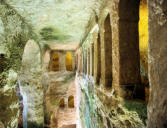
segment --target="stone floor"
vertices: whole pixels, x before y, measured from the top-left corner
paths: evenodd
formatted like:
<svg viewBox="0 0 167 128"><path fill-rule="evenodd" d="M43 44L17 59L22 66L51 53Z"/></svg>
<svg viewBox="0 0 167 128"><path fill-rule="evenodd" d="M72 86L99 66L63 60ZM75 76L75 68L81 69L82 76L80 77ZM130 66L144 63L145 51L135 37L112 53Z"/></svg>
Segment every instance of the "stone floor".
<svg viewBox="0 0 167 128"><path fill-rule="evenodd" d="M58 113L58 128L73 128L74 126L73 125L77 126L76 125L76 109L74 108L75 109L66 108L64 109L60 109Z"/></svg>

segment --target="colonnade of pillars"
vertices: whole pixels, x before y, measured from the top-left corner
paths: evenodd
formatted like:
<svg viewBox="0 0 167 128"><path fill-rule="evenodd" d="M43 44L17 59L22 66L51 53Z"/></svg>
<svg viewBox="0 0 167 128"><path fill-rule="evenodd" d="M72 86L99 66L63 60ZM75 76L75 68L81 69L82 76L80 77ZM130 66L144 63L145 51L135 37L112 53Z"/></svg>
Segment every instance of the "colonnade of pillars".
<svg viewBox="0 0 167 128"><path fill-rule="evenodd" d="M128 16L129 17L122 16L120 13L120 17L122 17L121 21L119 21L119 26L118 26L120 29L118 33L116 33L117 36L112 37L114 31L112 29L111 18L112 18L109 13L103 21L104 27L102 28L98 28L102 31L100 31L96 34L97 38L95 41L91 42L87 46L83 48L79 56L83 56L81 57L83 58L77 61L81 61L79 67L77 68L82 68L78 71L82 72L81 71L85 74L94 76L95 83L98 85L101 84L108 88L112 87L113 83L115 85L120 85L120 87L124 86L126 87L133 86L140 83L140 66L139 47L138 28L137 24L139 19L138 20L138 16L131 18L131 12ZM134 9L133 12L139 12ZM128 18L130 22L126 23ZM129 26L130 30L127 30ZM128 33L129 35L125 34Z"/></svg>
<svg viewBox="0 0 167 128"><path fill-rule="evenodd" d="M103 23L99 23L99 18L97 23L99 27L99 31L97 33L97 40L90 42L93 43L94 51L88 52L90 47L84 48L80 51L80 55L82 59L80 59L79 72L90 75L86 69L94 70L94 74L93 74L96 84L107 84L104 86L108 87L108 80L110 85L115 86L115 85L122 86L131 85L133 86L140 83L140 69L139 36L138 26L139 18L139 6L140 0L121 0L117 1L112 1L111 4L112 4L110 12L113 14L109 16L111 17L105 19L111 19L110 27L106 24L109 29L111 26L111 33L109 33L110 36L104 36L108 30L104 29L107 27L102 28L101 24L109 22L102 20ZM149 24L148 22L149 39L148 64L149 68L148 72L149 76L149 84L150 88L149 92L150 94L149 98L148 111L148 128L167 128L167 103L166 105L167 97L167 88L166 84L167 68L166 64L167 60L166 54L167 48L167 28L167 17L166 13L167 1L148 0L149 17L148 18ZM94 61L92 65L87 65L90 63L87 63L88 54L90 54L90 61ZM108 61L112 68L112 72L108 66ZM110 37L110 44L105 40ZM94 59L91 59L92 55L94 55ZM111 81L106 79L111 79Z"/></svg>

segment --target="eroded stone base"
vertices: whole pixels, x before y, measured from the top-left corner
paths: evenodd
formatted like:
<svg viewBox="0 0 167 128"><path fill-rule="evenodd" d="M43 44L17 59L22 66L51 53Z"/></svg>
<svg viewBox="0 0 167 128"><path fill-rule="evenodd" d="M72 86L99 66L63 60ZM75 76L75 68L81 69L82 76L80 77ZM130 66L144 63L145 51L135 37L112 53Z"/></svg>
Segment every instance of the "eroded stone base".
<svg viewBox="0 0 167 128"><path fill-rule="evenodd" d="M80 107L80 117L82 125L83 128L89 127L90 128L145 128L146 126L146 117L147 119L146 110L146 106L143 102L135 101L130 101L124 100L118 96L116 96L114 92L112 94L105 91L95 86L92 78L84 77L81 76L79 79L79 86L81 86L82 93Z"/></svg>

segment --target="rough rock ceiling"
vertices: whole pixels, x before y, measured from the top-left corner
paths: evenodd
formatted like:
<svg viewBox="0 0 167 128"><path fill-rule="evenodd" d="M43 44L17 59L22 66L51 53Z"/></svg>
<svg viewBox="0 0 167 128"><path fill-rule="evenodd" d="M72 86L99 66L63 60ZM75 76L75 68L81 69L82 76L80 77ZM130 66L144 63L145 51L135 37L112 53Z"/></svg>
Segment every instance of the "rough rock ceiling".
<svg viewBox="0 0 167 128"><path fill-rule="evenodd" d="M52 39L47 40L47 36L46 39L41 37L41 39L46 41L49 42L78 42L80 39L84 31L90 17L93 12L93 10L98 9L100 6L100 2L103 0L18 0L6 0L8 4L18 11L18 13L24 17L29 23L33 25L34 31L39 35L40 35L42 29L43 31L42 35L47 35L48 33L44 33L49 30L53 31L52 32L48 32L53 34L51 34ZM56 36L55 38L53 37Z"/></svg>

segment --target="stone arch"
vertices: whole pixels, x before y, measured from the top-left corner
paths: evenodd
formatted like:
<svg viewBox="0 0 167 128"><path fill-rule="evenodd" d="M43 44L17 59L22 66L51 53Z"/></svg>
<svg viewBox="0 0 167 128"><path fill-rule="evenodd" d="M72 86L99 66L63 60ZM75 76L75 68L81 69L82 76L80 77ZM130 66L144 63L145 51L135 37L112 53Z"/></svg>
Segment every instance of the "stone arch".
<svg viewBox="0 0 167 128"><path fill-rule="evenodd" d="M95 82L98 86L100 84L101 74L101 44L100 33L98 33L96 42L94 44L94 76Z"/></svg>
<svg viewBox="0 0 167 128"><path fill-rule="evenodd" d="M109 13L105 19L104 24L104 41L102 41L101 50L101 60L102 58L101 63L101 80L102 84L106 87L111 87L112 85L112 29L110 19L110 15Z"/></svg>
<svg viewBox="0 0 167 128"><path fill-rule="evenodd" d="M52 52L51 54L50 67L50 71L59 71L59 56L58 52Z"/></svg>
<svg viewBox="0 0 167 128"><path fill-rule="evenodd" d="M118 9L119 8L118 12L119 10L118 16L119 14L119 24L118 28L119 28L118 32L119 42L119 46L118 50L119 54L119 84L123 86L125 85L128 86L132 86L132 87L136 84L140 83L140 66L139 47L139 37L138 30L139 12L139 6L140 0L120 0Z"/></svg>
<svg viewBox="0 0 167 128"><path fill-rule="evenodd" d="M73 62L72 58L72 54L69 52L67 52L66 55L66 70L68 71L72 71L72 62L73 64L72 60Z"/></svg>
<svg viewBox="0 0 167 128"><path fill-rule="evenodd" d="M32 69L36 70L41 70L41 51L39 46L35 41L31 40L29 40L26 44L24 48L24 50L22 58L22 69L27 70L34 68ZM37 69L34 69L35 68Z"/></svg>
<svg viewBox="0 0 167 128"><path fill-rule="evenodd" d="M19 74L18 87L19 85L20 91L21 96L22 94L23 106L24 106L23 109L24 113L23 114L23 121L28 121L24 124L26 125L30 125L30 120L35 123L38 124L39 124L43 123L43 119L41 119L41 116L44 116L43 107L43 93L42 78L42 74L41 51L39 46L35 41L31 40L29 40L26 44L24 49L24 53L23 53L21 70ZM33 102L32 99L38 99L38 102ZM36 120L37 117L40 120ZM34 91L29 91L29 90L33 90ZM37 114L38 113L40 114Z"/></svg>
<svg viewBox="0 0 167 128"><path fill-rule="evenodd" d="M74 108L75 104L74 106L74 95L73 97L72 95L68 97L68 107L70 108Z"/></svg>
<svg viewBox="0 0 167 128"><path fill-rule="evenodd" d="M61 98L59 102L59 106L60 108L64 108L65 106L65 102L64 98Z"/></svg>

